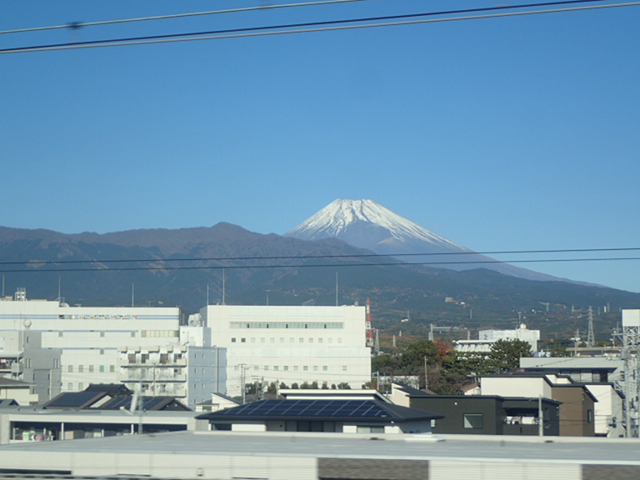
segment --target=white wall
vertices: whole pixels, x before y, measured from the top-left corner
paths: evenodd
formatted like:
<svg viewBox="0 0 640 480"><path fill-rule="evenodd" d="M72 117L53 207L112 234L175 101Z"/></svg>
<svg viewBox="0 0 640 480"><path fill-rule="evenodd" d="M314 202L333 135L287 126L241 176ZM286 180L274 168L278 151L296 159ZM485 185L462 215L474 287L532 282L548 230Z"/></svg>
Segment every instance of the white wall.
<svg viewBox="0 0 640 480"><path fill-rule="evenodd" d="M527 397L536 398L540 396L544 398L552 398L552 391L551 387L543 377L505 376L507 377L481 377L481 395L497 395L507 397Z"/></svg>
<svg viewBox="0 0 640 480"><path fill-rule="evenodd" d="M354 388L359 388L371 378L370 349L366 347L365 326L365 307L355 306L327 307L241 306L217 306L203 307L201 314L206 326L212 329L212 344L227 348L228 374L228 395L240 395L243 371L247 384L260 379L266 384L272 382L283 382L287 384L317 381L320 386L325 382L329 385L347 382Z"/></svg>
<svg viewBox="0 0 640 480"><path fill-rule="evenodd" d="M114 383L118 381L118 348L132 345L145 346L178 344L179 339L180 308L168 307L74 307L54 301L0 301L0 330L17 331L27 329L42 332L42 348L61 349L61 391L73 391L85 388L91 383Z"/></svg>

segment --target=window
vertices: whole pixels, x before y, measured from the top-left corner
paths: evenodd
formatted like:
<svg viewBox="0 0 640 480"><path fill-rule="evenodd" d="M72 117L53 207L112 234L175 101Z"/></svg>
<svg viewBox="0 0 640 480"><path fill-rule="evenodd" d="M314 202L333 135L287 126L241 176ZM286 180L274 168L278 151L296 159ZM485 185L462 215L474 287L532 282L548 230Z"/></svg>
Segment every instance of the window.
<svg viewBox="0 0 640 480"><path fill-rule="evenodd" d="M318 343L323 343L323 338L318 338Z"/></svg>
<svg viewBox="0 0 640 480"><path fill-rule="evenodd" d="M89 365L89 372L94 372L94 365Z"/></svg>
<svg viewBox="0 0 640 480"><path fill-rule="evenodd" d="M318 366L316 365L313 366L313 371L318 371Z"/></svg>
<svg viewBox="0 0 640 480"><path fill-rule="evenodd" d="M110 365L110 370L109 368L110 373L114 373L115 371L115 365Z"/></svg>
<svg viewBox="0 0 640 480"><path fill-rule="evenodd" d="M246 338L241 338L241 343L246 343Z"/></svg>
<svg viewBox="0 0 640 480"><path fill-rule="evenodd" d="M310 370L309 369L309 367L307 366L303 366L303 370L306 371Z"/></svg>
<svg viewBox="0 0 640 480"><path fill-rule="evenodd" d="M100 337L105 337L105 331L100 331Z"/></svg>
<svg viewBox="0 0 640 480"><path fill-rule="evenodd" d="M343 365L342 367L342 371L347 371L347 365Z"/></svg>
<svg viewBox="0 0 640 480"><path fill-rule="evenodd" d="M78 383L78 390L83 390L84 386L82 382Z"/></svg>
<svg viewBox="0 0 640 480"><path fill-rule="evenodd" d="M236 339L234 336L232 339L231 337L231 342L234 343L236 343Z"/></svg>
<svg viewBox="0 0 640 480"><path fill-rule="evenodd" d="M136 336L136 332L135 331L131 331L131 337L135 337Z"/></svg>
<svg viewBox="0 0 640 480"><path fill-rule="evenodd" d="M73 365L69 365L68 368L68 372L71 373L73 372Z"/></svg>
<svg viewBox="0 0 640 480"><path fill-rule="evenodd" d="M289 370L289 366L284 366L284 370L287 371Z"/></svg>
<svg viewBox="0 0 640 480"><path fill-rule="evenodd" d="M99 367L99 371L103 373L104 371L105 373L105 367L104 365L100 365Z"/></svg>
<svg viewBox="0 0 640 480"><path fill-rule="evenodd" d="M588 409L587 414L587 422L589 423L593 423L594 418L593 411L592 409Z"/></svg>
<svg viewBox="0 0 640 480"><path fill-rule="evenodd" d="M63 331L59 331L58 334L59 337L63 337Z"/></svg>
<svg viewBox="0 0 640 480"><path fill-rule="evenodd" d="M483 429L483 414L464 414L464 429Z"/></svg>
<svg viewBox="0 0 640 480"><path fill-rule="evenodd" d="M73 389L73 383L68 383L67 390L72 391Z"/></svg>
<svg viewBox="0 0 640 480"><path fill-rule="evenodd" d="M357 433L384 433L384 427L382 426L357 426Z"/></svg>
<svg viewBox="0 0 640 480"><path fill-rule="evenodd" d="M82 373L83 371L84 373L84 367L83 365L79 365L78 368L78 372Z"/></svg>
<svg viewBox="0 0 640 480"><path fill-rule="evenodd" d="M328 366L323 366L323 371L328 371Z"/></svg>
<svg viewBox="0 0 640 480"><path fill-rule="evenodd" d="M279 370L279 366L274 366L274 370L277 371Z"/></svg>

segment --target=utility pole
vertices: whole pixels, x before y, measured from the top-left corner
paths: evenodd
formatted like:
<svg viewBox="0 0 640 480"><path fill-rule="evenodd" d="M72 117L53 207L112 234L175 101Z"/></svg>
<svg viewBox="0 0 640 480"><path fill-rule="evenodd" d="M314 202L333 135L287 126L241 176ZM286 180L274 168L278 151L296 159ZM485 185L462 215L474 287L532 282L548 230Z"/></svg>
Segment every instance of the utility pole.
<svg viewBox="0 0 640 480"><path fill-rule="evenodd" d="M424 367L425 385L425 390L428 390L428 368L427 358L428 357L424 356Z"/></svg>
<svg viewBox="0 0 640 480"><path fill-rule="evenodd" d="M544 415L542 405L542 395L539 395L538 402L538 435L540 436L544 436Z"/></svg>

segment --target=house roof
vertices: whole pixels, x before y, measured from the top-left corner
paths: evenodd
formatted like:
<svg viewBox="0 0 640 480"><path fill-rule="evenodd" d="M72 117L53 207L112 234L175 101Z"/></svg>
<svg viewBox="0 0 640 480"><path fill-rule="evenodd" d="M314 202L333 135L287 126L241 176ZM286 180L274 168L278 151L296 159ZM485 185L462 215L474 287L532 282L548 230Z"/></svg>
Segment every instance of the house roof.
<svg viewBox="0 0 640 480"><path fill-rule="evenodd" d="M302 400L266 400L198 416L197 419L206 419L213 423L220 422L245 421L291 420L306 421L334 421L368 423L400 423L412 421L422 421L443 418L441 415L417 409L409 408L374 400Z"/></svg>
<svg viewBox="0 0 640 480"><path fill-rule="evenodd" d="M163 411L168 410L177 411L190 411L190 409L173 397L162 396L160 397L141 397L141 407L143 411ZM132 396L123 396L121 397L114 398L100 407L101 410L118 410L123 409L130 410L131 408ZM140 408L138 405L136 408Z"/></svg>
<svg viewBox="0 0 640 480"><path fill-rule="evenodd" d="M108 395L107 393L103 392L82 391L80 392L64 392L60 394L44 404L44 408L53 409L82 409L91 407L91 406Z"/></svg>
<svg viewBox="0 0 640 480"><path fill-rule="evenodd" d="M398 390L406 394L411 398L428 397L433 395L433 392L420 390L415 388L404 385L403 384L393 383L392 386L393 390Z"/></svg>
<svg viewBox="0 0 640 480"><path fill-rule="evenodd" d="M131 395L134 393L123 384L91 384L83 391L88 392L104 392L114 397L117 396L122 396Z"/></svg>
<svg viewBox="0 0 640 480"><path fill-rule="evenodd" d="M32 385L31 383L4 377L0 377L0 387L7 388L26 388Z"/></svg>

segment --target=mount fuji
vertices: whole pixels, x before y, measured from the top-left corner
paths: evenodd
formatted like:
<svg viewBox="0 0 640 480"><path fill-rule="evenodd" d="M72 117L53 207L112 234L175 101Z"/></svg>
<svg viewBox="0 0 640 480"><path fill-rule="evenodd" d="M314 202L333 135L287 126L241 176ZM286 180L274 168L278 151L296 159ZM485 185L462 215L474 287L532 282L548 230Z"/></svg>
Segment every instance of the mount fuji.
<svg viewBox="0 0 640 480"><path fill-rule="evenodd" d="M371 200L350 200L338 199L333 202L288 232L284 236L305 240L319 240L329 238L335 238L356 247L368 249L378 254L392 256L397 255L409 263L422 263L432 267L456 270L466 270L486 268L500 273L530 280L549 281L557 281L561 279L504 263L473 251L426 229ZM426 254L421 256L415 254Z"/></svg>

